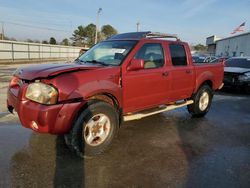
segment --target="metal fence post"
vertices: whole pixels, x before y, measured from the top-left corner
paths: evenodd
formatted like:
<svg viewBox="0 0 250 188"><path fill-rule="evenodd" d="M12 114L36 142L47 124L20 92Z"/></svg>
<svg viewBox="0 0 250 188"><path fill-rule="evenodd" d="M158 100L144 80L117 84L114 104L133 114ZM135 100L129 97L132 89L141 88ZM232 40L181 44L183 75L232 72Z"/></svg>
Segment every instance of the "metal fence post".
<svg viewBox="0 0 250 188"><path fill-rule="evenodd" d="M12 57L12 61L14 61L14 45L12 41L11 45Z"/></svg>
<svg viewBox="0 0 250 188"><path fill-rule="evenodd" d="M39 43L38 48L39 46L38 50L39 56L39 61L41 58L41 53L40 55L41 51L41 45Z"/></svg>
<svg viewBox="0 0 250 188"><path fill-rule="evenodd" d="M28 58L30 61L30 44L27 44L28 48Z"/></svg>
<svg viewBox="0 0 250 188"><path fill-rule="evenodd" d="M50 50L50 58L52 58L51 45L49 46L50 48L49 47Z"/></svg>

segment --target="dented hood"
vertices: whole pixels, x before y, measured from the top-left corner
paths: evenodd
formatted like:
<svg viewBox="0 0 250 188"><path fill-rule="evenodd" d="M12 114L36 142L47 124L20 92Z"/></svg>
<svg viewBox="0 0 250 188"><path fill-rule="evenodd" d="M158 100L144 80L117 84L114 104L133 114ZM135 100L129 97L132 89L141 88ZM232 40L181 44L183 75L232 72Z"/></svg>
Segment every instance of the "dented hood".
<svg viewBox="0 0 250 188"><path fill-rule="evenodd" d="M25 66L27 67L20 68L15 71L14 75L22 79L28 80L32 80L36 79L45 78L68 72L83 70L89 70L94 69L101 68L101 66L99 66L91 64L85 64L69 63L65 63L63 64L59 63L57 64L40 64L29 66Z"/></svg>

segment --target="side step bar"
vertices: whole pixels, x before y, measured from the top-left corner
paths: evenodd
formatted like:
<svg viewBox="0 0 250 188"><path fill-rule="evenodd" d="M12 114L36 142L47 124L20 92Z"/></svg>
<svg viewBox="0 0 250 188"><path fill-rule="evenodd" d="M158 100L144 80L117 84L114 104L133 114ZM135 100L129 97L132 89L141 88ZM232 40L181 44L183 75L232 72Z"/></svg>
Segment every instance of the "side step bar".
<svg viewBox="0 0 250 188"><path fill-rule="evenodd" d="M186 106L193 103L195 101L191 100L189 100L182 103L179 103L171 105L167 105L163 108L157 108L157 110L146 111L142 112L144 111L134 114L124 115L123 117L124 121L138 120L143 118L146 117L160 113L167 111L168 111L179 108L185 106Z"/></svg>

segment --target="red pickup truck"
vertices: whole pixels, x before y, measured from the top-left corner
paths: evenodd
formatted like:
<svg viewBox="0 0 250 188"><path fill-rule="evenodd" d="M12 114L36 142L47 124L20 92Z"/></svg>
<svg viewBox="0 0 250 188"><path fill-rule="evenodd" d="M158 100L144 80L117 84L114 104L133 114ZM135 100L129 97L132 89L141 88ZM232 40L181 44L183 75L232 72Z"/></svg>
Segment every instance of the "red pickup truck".
<svg viewBox="0 0 250 188"><path fill-rule="evenodd" d="M222 87L223 73L223 63L193 64L188 44L179 40L175 35L147 32L136 32L115 35L105 41L99 43L78 58L73 63L63 64L43 64L17 69L10 83L8 91L7 105L10 112L16 111L23 126L40 133L63 134L67 145L80 156L98 154L107 148L116 134L121 122L138 119L169 110L186 106L193 117L202 117L207 113L210 107L213 95L213 91Z"/></svg>

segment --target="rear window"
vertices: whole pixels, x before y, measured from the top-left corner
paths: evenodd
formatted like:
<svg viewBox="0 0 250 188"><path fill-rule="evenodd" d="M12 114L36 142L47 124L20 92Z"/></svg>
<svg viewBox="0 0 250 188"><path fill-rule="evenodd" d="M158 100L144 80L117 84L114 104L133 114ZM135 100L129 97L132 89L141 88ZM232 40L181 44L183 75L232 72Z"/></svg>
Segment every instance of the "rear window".
<svg viewBox="0 0 250 188"><path fill-rule="evenodd" d="M235 58L233 58L226 61L226 67L237 67L246 68L250 68L250 59L244 58L237 58L239 59Z"/></svg>
<svg viewBox="0 0 250 188"><path fill-rule="evenodd" d="M186 66L187 64L187 62L186 53L183 45L177 44L170 44L169 47L171 55L172 63L173 66Z"/></svg>

